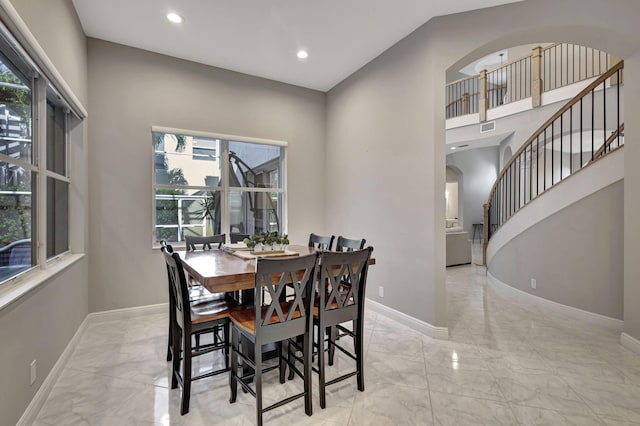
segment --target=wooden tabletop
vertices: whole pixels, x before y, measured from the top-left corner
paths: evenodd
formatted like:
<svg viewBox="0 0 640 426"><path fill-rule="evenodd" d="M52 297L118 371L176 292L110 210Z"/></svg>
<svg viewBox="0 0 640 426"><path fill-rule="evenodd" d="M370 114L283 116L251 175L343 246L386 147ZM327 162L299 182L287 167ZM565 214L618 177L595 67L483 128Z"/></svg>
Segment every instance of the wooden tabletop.
<svg viewBox="0 0 640 426"><path fill-rule="evenodd" d="M255 284L256 260L246 260L224 251L225 250L212 250L188 252L182 251L178 252L183 262L184 270L212 293L229 292L239 290L253 289ZM315 249L300 245L289 245L288 249L303 255L314 253Z"/></svg>

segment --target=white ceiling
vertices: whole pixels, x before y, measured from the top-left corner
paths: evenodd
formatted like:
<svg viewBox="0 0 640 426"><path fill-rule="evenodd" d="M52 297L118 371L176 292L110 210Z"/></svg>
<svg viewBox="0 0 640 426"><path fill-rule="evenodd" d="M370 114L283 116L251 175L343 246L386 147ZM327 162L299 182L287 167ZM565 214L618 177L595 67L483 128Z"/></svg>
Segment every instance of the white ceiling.
<svg viewBox="0 0 640 426"><path fill-rule="evenodd" d="M514 2L522 0L238 0L73 0L86 35L92 37L114 42L197 62L322 91L327 91L401 39L433 17ZM184 19L183 24L174 24L165 19L169 11L179 13ZM296 58L298 49L308 49L309 57L303 60Z"/></svg>

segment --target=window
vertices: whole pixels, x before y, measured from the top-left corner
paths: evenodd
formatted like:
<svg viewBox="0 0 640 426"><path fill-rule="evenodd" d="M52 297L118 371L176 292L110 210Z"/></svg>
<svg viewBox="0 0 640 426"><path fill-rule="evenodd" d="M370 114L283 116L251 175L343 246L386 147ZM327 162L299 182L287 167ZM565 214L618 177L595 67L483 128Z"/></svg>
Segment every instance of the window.
<svg viewBox="0 0 640 426"><path fill-rule="evenodd" d="M0 284L40 264L46 264L46 260L69 251L68 221L69 185L67 158L68 146L69 108L55 90L25 58L24 53L19 53L14 49L15 41L9 42L0 27Z"/></svg>
<svg viewBox="0 0 640 426"><path fill-rule="evenodd" d="M209 235L223 233L252 233L270 230L284 233L285 190L282 179L285 155L285 143L273 141L245 141L227 136L206 135L153 127L152 134L154 153L154 212L153 223L155 244L163 239L173 243L183 241L187 235Z"/></svg>
<svg viewBox="0 0 640 426"><path fill-rule="evenodd" d="M51 91L47 96L47 136L46 140L47 148L46 152L47 162L47 201L46 206L47 228L47 244L46 257L50 258L65 252L69 250L69 241L68 234L69 224L68 220L69 192L69 180L67 176L67 161L68 129L69 113L66 107L62 102L56 101L56 95Z"/></svg>

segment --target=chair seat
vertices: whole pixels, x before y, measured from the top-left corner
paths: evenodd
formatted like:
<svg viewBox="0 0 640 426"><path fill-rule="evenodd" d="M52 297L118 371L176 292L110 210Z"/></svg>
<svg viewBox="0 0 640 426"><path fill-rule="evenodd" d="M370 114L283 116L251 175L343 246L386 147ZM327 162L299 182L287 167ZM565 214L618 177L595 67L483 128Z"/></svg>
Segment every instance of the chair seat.
<svg viewBox="0 0 640 426"><path fill-rule="evenodd" d="M319 297L315 297L315 302L313 308L313 313L314 319L317 319L319 315L319 311L320 305ZM339 307L336 301L335 300L330 304L330 309L336 309ZM354 304L353 296L352 298L351 296L349 303L345 306L349 306ZM330 295L326 295L328 296L325 296L325 305L328 300Z"/></svg>
<svg viewBox="0 0 640 426"><path fill-rule="evenodd" d="M193 324L197 324L205 322L212 321L230 316L230 314L239 308L239 304L230 298L226 298L220 299L199 301L191 305L191 319Z"/></svg>
<svg viewBox="0 0 640 426"><path fill-rule="evenodd" d="M255 317L256 313L254 308L245 308L230 312L229 316L231 321L246 332L250 334L255 334ZM284 316L287 316L292 303L288 302L280 302ZM279 321L277 313L274 311L269 320L268 324L280 322ZM301 317L299 309L295 310L291 318L294 319ZM262 307L262 316L264 317L268 308L267 306Z"/></svg>

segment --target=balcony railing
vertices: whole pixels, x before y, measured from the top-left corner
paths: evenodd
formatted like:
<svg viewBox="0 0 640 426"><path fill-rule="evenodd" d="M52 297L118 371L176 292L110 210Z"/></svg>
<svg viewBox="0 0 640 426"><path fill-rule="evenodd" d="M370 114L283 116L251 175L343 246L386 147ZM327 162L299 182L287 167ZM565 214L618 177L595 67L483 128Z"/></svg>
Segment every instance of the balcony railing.
<svg viewBox="0 0 640 426"><path fill-rule="evenodd" d="M451 100L446 107L446 119L469 114L478 113L478 109L480 90L480 81L479 76L474 76L462 79L450 84L446 88L446 94L447 100Z"/></svg>
<svg viewBox="0 0 640 426"><path fill-rule="evenodd" d="M532 107L540 106L542 94L556 89L596 77L609 69L610 65L619 60L604 52L592 48L566 43L559 43L544 48L540 47L534 48L531 54L507 63L490 71L484 70L479 74L448 84L446 88L446 119L478 113L481 122L486 121L487 110L532 97Z"/></svg>
<svg viewBox="0 0 640 426"><path fill-rule="evenodd" d="M573 174L624 145L624 111L622 107L621 82L624 63L619 62L584 89L543 124L520 148L502 170L490 192L490 196L484 207L484 249L486 261L486 246L492 235L517 212L540 195Z"/></svg>

